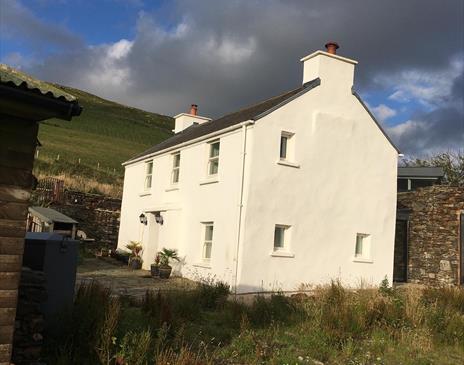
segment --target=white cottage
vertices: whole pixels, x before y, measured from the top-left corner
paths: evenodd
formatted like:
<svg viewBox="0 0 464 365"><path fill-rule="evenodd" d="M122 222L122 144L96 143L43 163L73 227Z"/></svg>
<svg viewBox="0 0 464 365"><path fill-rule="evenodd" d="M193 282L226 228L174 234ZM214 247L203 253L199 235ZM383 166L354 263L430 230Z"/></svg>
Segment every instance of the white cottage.
<svg viewBox="0 0 464 365"><path fill-rule="evenodd" d="M377 285L385 276L392 282L396 197L397 157L398 151L352 87L356 61L336 55L336 43L328 43L327 52L317 51L303 58L303 83L298 88L214 120L197 115L197 108L194 104L189 112L175 116L175 135L124 163L125 175L118 247L123 249L129 240L140 240L143 244L144 268L149 268L157 251L165 247L178 249L183 261L174 270L188 278L211 277L228 282L236 292L252 292L264 290L295 290L303 283L318 284L339 278L344 285L357 286L362 282ZM147 218L145 224L140 222L140 215Z"/></svg>

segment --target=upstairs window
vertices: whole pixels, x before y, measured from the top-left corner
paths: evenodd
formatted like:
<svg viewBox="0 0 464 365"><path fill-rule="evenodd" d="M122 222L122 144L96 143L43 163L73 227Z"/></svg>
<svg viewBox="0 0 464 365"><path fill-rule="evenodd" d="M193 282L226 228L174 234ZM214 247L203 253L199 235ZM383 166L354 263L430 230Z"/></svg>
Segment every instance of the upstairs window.
<svg viewBox="0 0 464 365"><path fill-rule="evenodd" d="M280 143L280 160L285 161L292 161L294 158L294 133L283 131L281 132Z"/></svg>
<svg viewBox="0 0 464 365"><path fill-rule="evenodd" d="M179 181L180 171L180 152L173 154L173 158L172 177L171 182L176 185Z"/></svg>
<svg viewBox="0 0 464 365"><path fill-rule="evenodd" d="M210 261L211 257L212 250L213 236L213 231L214 229L213 222L206 222L208 223L203 223L204 227L204 233L203 250L202 257L204 261Z"/></svg>
<svg viewBox="0 0 464 365"><path fill-rule="evenodd" d="M209 152L208 171L208 175L212 176L217 175L219 166L219 161L220 143L221 142L218 141L210 143L209 148Z"/></svg>
<svg viewBox="0 0 464 365"><path fill-rule="evenodd" d="M152 187L152 183L153 165L153 161L149 161L145 163L145 180L144 187L146 191Z"/></svg>
<svg viewBox="0 0 464 365"><path fill-rule="evenodd" d="M275 226L274 239L274 251L284 251L288 250L289 230L290 226L282 225L277 225Z"/></svg>

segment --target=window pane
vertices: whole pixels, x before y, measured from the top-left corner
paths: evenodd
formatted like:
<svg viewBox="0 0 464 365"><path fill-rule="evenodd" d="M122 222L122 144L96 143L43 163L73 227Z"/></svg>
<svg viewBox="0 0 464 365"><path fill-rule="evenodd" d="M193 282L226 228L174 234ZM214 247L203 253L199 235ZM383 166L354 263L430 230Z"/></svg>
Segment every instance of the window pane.
<svg viewBox="0 0 464 365"><path fill-rule="evenodd" d="M180 154L175 154L173 157L173 167L179 167L180 165Z"/></svg>
<svg viewBox="0 0 464 365"><path fill-rule="evenodd" d="M209 173L210 175L214 175L218 173L218 169L219 161L218 159L213 159L215 160L211 160L209 164Z"/></svg>
<svg viewBox="0 0 464 365"><path fill-rule="evenodd" d="M174 169L172 173L173 174L172 177L172 181L173 183L177 183L179 180L179 169Z"/></svg>
<svg viewBox="0 0 464 365"><path fill-rule="evenodd" d="M205 242L204 245L204 251L203 256L205 259L209 259L211 258L212 244L211 242Z"/></svg>
<svg viewBox="0 0 464 365"><path fill-rule="evenodd" d="M153 162L148 162L146 168L146 172L148 175L152 174L153 168Z"/></svg>
<svg viewBox="0 0 464 365"><path fill-rule="evenodd" d="M282 227L277 227L276 225L275 229L274 242L274 248L278 249L280 248L284 248L284 237L285 229Z"/></svg>
<svg viewBox="0 0 464 365"><path fill-rule="evenodd" d="M281 136L280 151L280 158L285 159L287 156L287 147L288 137L284 136Z"/></svg>
<svg viewBox="0 0 464 365"><path fill-rule="evenodd" d="M220 143L219 142L215 142L210 145L210 157L215 157L219 156Z"/></svg>
<svg viewBox="0 0 464 365"><path fill-rule="evenodd" d="M362 256L363 254L363 238L365 238L361 235L357 235L356 241L355 256Z"/></svg>
<svg viewBox="0 0 464 365"><path fill-rule="evenodd" d="M151 188L152 182L152 177L153 176L150 175L146 176L145 185L146 188Z"/></svg>
<svg viewBox="0 0 464 365"><path fill-rule="evenodd" d="M205 228L205 241L212 241L213 237L213 225L206 225Z"/></svg>

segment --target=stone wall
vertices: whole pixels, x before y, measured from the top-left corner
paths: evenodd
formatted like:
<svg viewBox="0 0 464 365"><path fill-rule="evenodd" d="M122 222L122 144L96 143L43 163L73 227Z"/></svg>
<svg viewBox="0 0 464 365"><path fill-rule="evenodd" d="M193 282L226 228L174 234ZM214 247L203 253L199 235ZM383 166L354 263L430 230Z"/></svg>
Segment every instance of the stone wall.
<svg viewBox="0 0 464 365"><path fill-rule="evenodd" d="M49 206L78 221L78 229L82 230L86 233L87 237L95 239L98 246L105 246L109 248L115 249L117 245L119 227L121 200L116 198L107 197L101 195L84 193L70 190L65 190L60 201L46 202L45 198L49 195L47 191L36 190L34 193L34 200Z"/></svg>
<svg viewBox="0 0 464 365"><path fill-rule="evenodd" d="M419 189L415 191L398 193L398 209L409 209L408 260L408 282L425 284L434 286L441 285L459 285L460 247L460 213L464 211L464 188L439 185Z"/></svg>
<svg viewBox="0 0 464 365"><path fill-rule="evenodd" d="M44 324L44 317L40 307L41 303L46 300L45 278L43 272L31 270L27 268L23 268L22 270L18 296L18 304L15 325L12 360L15 365L23 365L38 364L41 358Z"/></svg>

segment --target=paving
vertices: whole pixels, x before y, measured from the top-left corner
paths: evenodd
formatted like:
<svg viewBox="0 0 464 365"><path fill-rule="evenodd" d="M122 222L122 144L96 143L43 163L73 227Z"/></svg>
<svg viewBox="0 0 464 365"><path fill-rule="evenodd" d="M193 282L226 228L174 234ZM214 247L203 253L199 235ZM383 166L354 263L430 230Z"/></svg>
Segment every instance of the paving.
<svg viewBox="0 0 464 365"><path fill-rule="evenodd" d="M189 290L195 287L194 281L179 277L173 277L166 279L152 278L149 271L145 270L131 270L124 264L111 258L86 258L77 268L76 286L79 286L82 282L96 281L106 287L110 288L114 294L128 296L134 298L140 298L144 296L147 290L161 291L176 290Z"/></svg>

